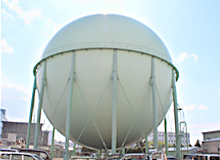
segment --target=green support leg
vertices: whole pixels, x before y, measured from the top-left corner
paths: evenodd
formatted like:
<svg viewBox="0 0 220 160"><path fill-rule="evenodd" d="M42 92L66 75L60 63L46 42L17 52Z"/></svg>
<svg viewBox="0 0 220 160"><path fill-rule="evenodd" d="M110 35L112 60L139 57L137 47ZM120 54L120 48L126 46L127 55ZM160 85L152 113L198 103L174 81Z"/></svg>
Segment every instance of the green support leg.
<svg viewBox="0 0 220 160"><path fill-rule="evenodd" d="M77 155L76 152L76 142L74 142L74 143L73 149L72 156L76 156Z"/></svg>
<svg viewBox="0 0 220 160"><path fill-rule="evenodd" d="M168 143L167 130L167 121L165 117L164 121L164 125L165 135L165 148L166 154L168 157Z"/></svg>
<svg viewBox="0 0 220 160"><path fill-rule="evenodd" d="M154 149L158 149L158 133L157 128L158 124L158 120L157 105L157 101L156 94L157 96L156 89L156 81L155 66L154 57L152 57L151 68L151 78L152 92L153 108L153 124L154 140Z"/></svg>
<svg viewBox="0 0 220 160"><path fill-rule="evenodd" d="M55 127L53 125L52 137L51 150L50 154L51 152L50 156L51 154L51 158L54 158L54 141L55 131Z"/></svg>
<svg viewBox="0 0 220 160"><path fill-rule="evenodd" d="M125 154L125 148L122 148L122 154Z"/></svg>
<svg viewBox="0 0 220 160"><path fill-rule="evenodd" d="M117 71L117 52L118 51L114 50L113 59L113 98L112 115L112 142L111 146L112 150L112 154L116 154L117 140L117 80L118 76Z"/></svg>
<svg viewBox="0 0 220 160"><path fill-rule="evenodd" d="M148 137L146 135L145 142L145 153L147 153L149 149L148 141Z"/></svg>
<svg viewBox="0 0 220 160"><path fill-rule="evenodd" d="M65 146L64 159L67 160L69 159L69 143L70 131L71 117L72 109L72 105L73 89L73 83L75 79L75 52L73 52L72 55L71 69L70 74L70 84L69 89L68 106L67 110L66 125L66 130L65 137L66 135Z"/></svg>
<svg viewBox="0 0 220 160"><path fill-rule="evenodd" d="M173 91L173 95L174 111L175 124L176 144L176 150L177 152L176 157L180 159L181 158L180 147L180 143L179 134L180 136L179 131L179 123L178 114L178 110L177 95L176 91L175 78L175 73L173 70L173 79L172 83Z"/></svg>
<svg viewBox="0 0 220 160"><path fill-rule="evenodd" d="M44 63L43 73L41 83L40 93L39 102L37 117L37 121L36 125L35 134L34 145L34 149L38 149L38 141L40 129L40 124L41 114L43 99L44 89L46 77L46 60Z"/></svg>
<svg viewBox="0 0 220 160"><path fill-rule="evenodd" d="M27 133L26 142L26 149L28 149L30 144L30 137L31 125L33 113L34 103L35 97L36 83L36 75L34 78L34 82L32 94L31 104L29 116L29 120Z"/></svg>

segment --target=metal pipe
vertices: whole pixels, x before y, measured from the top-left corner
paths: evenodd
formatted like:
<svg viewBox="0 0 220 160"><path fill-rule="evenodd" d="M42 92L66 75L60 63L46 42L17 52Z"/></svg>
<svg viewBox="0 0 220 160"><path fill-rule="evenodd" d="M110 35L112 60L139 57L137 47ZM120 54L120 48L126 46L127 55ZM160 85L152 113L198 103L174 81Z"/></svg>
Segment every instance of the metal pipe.
<svg viewBox="0 0 220 160"><path fill-rule="evenodd" d="M65 160L69 160L69 143L70 131L71 117L72 109L72 105L73 89L73 83L75 79L75 52L73 52L72 55L71 67L70 72L70 81L69 90L68 105L67 109L66 124L66 130L65 134L66 138L65 141L65 147L64 158Z"/></svg>
<svg viewBox="0 0 220 160"><path fill-rule="evenodd" d="M112 142L111 146L112 150L112 154L116 154L117 140L117 80L118 76L117 69L117 50L114 50L113 59L113 76L112 74L113 78L113 97L112 114Z"/></svg>
<svg viewBox="0 0 220 160"><path fill-rule="evenodd" d="M54 141L55 131L55 127L53 126L52 136L51 149L51 153L50 151L51 158L54 158Z"/></svg>
<svg viewBox="0 0 220 160"><path fill-rule="evenodd" d="M185 121L181 121L180 124L180 134L182 132L181 129L181 124L185 124L186 134L186 140L187 152L188 154L188 141L187 128L187 123Z"/></svg>
<svg viewBox="0 0 220 160"><path fill-rule="evenodd" d="M44 63L43 74L41 84L40 92L39 103L38 107L37 120L35 132L34 147L34 149L37 149L38 147L38 140L39 136L40 126L41 113L43 100L44 88L46 81L46 60Z"/></svg>
<svg viewBox="0 0 220 160"><path fill-rule="evenodd" d="M36 86L36 74L34 77L34 82L32 94L31 104L30 108L29 119L28 127L26 141L26 149L28 149L30 144L30 137L31 125L33 113L34 105L35 96Z"/></svg>
<svg viewBox="0 0 220 160"><path fill-rule="evenodd" d="M172 85L173 91L173 95L174 111L175 124L176 144L176 157L180 159L181 158L180 147L179 131L179 123L178 114L178 110L177 95L176 91L175 78L175 72L173 71Z"/></svg>
<svg viewBox="0 0 220 160"><path fill-rule="evenodd" d="M165 145L166 155L168 155L168 144L167 131L167 121L165 117L164 121L164 125L165 135Z"/></svg>
<svg viewBox="0 0 220 160"><path fill-rule="evenodd" d="M153 124L154 140L154 149L158 149L158 133L157 128L158 124L158 120L157 105L156 90L156 79L155 68L155 64L154 57L152 57L151 66L151 78L152 92L153 108Z"/></svg>

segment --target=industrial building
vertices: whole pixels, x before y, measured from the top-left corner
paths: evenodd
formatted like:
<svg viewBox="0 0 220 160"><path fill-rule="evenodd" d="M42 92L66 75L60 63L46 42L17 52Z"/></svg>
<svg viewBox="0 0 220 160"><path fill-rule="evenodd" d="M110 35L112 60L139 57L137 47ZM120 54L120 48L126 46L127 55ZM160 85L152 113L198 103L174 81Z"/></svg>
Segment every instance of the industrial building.
<svg viewBox="0 0 220 160"><path fill-rule="evenodd" d="M182 132L181 132L181 136L180 140L182 145L185 146L187 146L187 143L189 146L190 142L190 135L188 132L186 137L186 133ZM168 132L167 135L167 139L168 143L172 145L175 144L176 144L176 136L175 132ZM158 141L166 142L165 141L165 133L163 132L158 132ZM154 135L152 132L148 137L148 141L153 141Z"/></svg>
<svg viewBox="0 0 220 160"><path fill-rule="evenodd" d="M18 122L2 121L3 126L2 129L1 141L10 144L16 143L16 141L23 140L25 144L27 134L28 124L29 123L22 122ZM42 126L43 124L40 125L39 143L40 144L44 146L47 145L48 141L48 131L42 131ZM33 144L34 142L34 136L36 123L32 123L31 131L30 144Z"/></svg>
<svg viewBox="0 0 220 160"><path fill-rule="evenodd" d="M205 152L209 153L220 154L220 130L214 130L216 131L212 131L202 132L203 136L202 147L202 151Z"/></svg>
<svg viewBox="0 0 220 160"><path fill-rule="evenodd" d="M1 140L2 129L3 125L3 121L7 121L6 114L6 110L4 109L0 109L1 116L0 129L0 138Z"/></svg>

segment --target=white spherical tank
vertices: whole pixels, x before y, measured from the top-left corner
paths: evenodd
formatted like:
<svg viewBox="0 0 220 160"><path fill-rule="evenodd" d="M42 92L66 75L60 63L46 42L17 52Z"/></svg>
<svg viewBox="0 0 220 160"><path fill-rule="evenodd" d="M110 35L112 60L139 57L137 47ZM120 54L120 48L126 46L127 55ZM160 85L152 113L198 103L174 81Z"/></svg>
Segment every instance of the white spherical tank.
<svg viewBox="0 0 220 160"><path fill-rule="evenodd" d="M45 49L41 58L34 68L37 80L37 88L40 93L44 65L46 69L45 77L46 81L44 88L43 103L43 109L48 119L55 127L60 132L65 136L68 100L70 85L70 75L71 69L72 53L75 53L75 59L74 63L75 69L75 78L73 84L72 106L71 117L70 140L79 142L84 145L100 149L104 147L103 142L106 144L107 148L111 148L112 130L113 81L112 79L113 67L113 53L117 51L117 72L118 76L117 83L117 147L121 147L123 143L126 145L130 144L149 134L153 128L153 109L152 98L151 75L151 61L153 56L155 60L155 68L157 99L158 124L160 124L167 112L172 101L172 73L176 71L176 77L178 80L178 73L165 46L158 36L149 28L145 25L133 19L124 16L116 15L103 15L93 15L81 18L70 23L61 29L51 40Z"/></svg>

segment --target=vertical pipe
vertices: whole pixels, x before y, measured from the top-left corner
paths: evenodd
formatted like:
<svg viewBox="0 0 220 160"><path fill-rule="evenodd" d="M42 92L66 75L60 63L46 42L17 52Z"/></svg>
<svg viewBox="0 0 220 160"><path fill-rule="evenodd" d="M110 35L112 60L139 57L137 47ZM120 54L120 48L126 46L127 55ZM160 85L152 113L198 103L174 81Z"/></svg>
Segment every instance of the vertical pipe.
<svg viewBox="0 0 220 160"><path fill-rule="evenodd" d="M76 142L74 142L74 150L73 155L76 156Z"/></svg>
<svg viewBox="0 0 220 160"><path fill-rule="evenodd" d="M176 148L177 154L176 152L176 157L180 159L181 158L180 151L180 144L179 129L179 123L178 114L178 110L177 95L176 91L175 78L175 73L173 70L173 75L172 79L173 79L172 81L173 95L174 111L175 125L175 130L176 134L175 132L176 138Z"/></svg>
<svg viewBox="0 0 220 160"><path fill-rule="evenodd" d="M155 68L155 64L154 57L152 57L151 68L151 78L152 92L153 108L153 124L154 140L154 149L158 149L158 133L157 129L158 123L158 119L157 106L156 91L156 79Z"/></svg>
<svg viewBox="0 0 220 160"><path fill-rule="evenodd" d="M112 142L111 146L112 150L112 154L116 154L117 138L117 77L118 79L117 70L117 52L118 51L114 50L113 59L113 98L112 115Z"/></svg>
<svg viewBox="0 0 220 160"><path fill-rule="evenodd" d="M34 77L34 82L32 94L31 104L29 116L29 120L27 133L26 142L26 149L28 149L30 144L30 137L31 125L33 113L34 103L35 97L36 83L36 74Z"/></svg>
<svg viewBox="0 0 220 160"><path fill-rule="evenodd" d="M46 81L45 83L46 79L46 60L44 63L43 73L41 83L40 93L39 102L38 108L37 119L36 127L35 132L34 147L34 149L37 149L38 147L38 141L40 129L40 123L41 113L43 100L44 88Z"/></svg>
<svg viewBox="0 0 220 160"><path fill-rule="evenodd" d="M73 89L73 83L75 79L75 52L73 52L72 55L71 67L70 72L70 80L69 91L68 104L66 120L66 130L65 135L66 137L65 142L65 146L64 159L67 160L69 159L69 145L70 129L71 117L72 109L72 105Z"/></svg>
<svg viewBox="0 0 220 160"><path fill-rule="evenodd" d="M54 141L55 131L55 127L53 126L52 136L51 149L51 153L50 151L51 155L51 158L54 158Z"/></svg>
<svg viewBox="0 0 220 160"><path fill-rule="evenodd" d="M167 121L165 117L164 121L164 125L165 135L165 146L166 154L168 157L168 144L167 131Z"/></svg>
<svg viewBox="0 0 220 160"><path fill-rule="evenodd" d="M122 148L122 154L125 154L125 148Z"/></svg>
<svg viewBox="0 0 220 160"><path fill-rule="evenodd" d="M149 149L148 142L148 137L146 135L145 142L145 153L147 153Z"/></svg>
<svg viewBox="0 0 220 160"><path fill-rule="evenodd" d="M186 138L186 142L187 152L188 154L188 140L187 127L187 123L185 121L181 121L180 124L180 134L181 132L181 125L182 123L185 124L186 134L185 133ZM184 133L184 132L183 131L183 133ZM184 137L184 136L183 135L183 137Z"/></svg>

